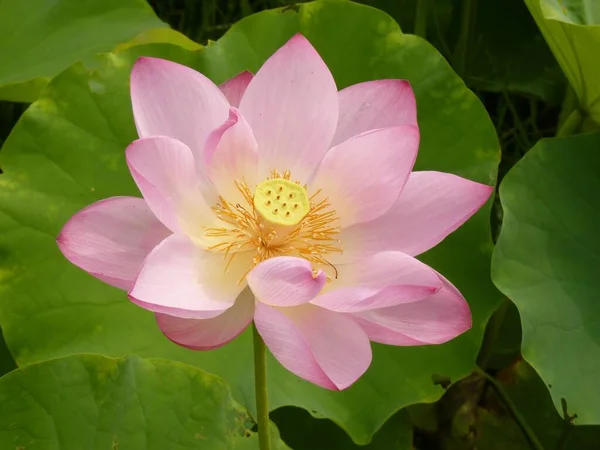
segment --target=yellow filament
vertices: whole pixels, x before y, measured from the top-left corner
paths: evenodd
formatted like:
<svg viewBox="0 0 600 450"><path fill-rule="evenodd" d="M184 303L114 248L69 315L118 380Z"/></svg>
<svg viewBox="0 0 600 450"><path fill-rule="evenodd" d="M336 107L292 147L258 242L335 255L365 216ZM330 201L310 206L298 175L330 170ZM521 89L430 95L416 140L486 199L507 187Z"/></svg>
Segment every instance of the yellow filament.
<svg viewBox="0 0 600 450"><path fill-rule="evenodd" d="M238 252L255 251L251 266L246 273L255 265L269 258L279 256L294 256L303 258L313 263L323 270L332 269L337 277L336 269L326 258L327 254L342 251L338 240L339 230L336 225L337 217L327 198L317 200L321 192L317 191L309 197L304 186L290 181L290 174L287 170L282 176L274 170L269 179L259 184L254 192L244 181L234 181L244 200L243 204L231 204L223 197L212 207L223 226L205 228L205 236L213 238L215 243L209 246L208 250L225 254L229 258L227 267ZM292 194L294 202L286 201L285 196ZM278 209L277 214L272 213L274 209ZM294 211L294 204L298 205ZM267 194L270 189L272 194ZM271 204L265 204L270 200ZM287 203L284 209L283 203Z"/></svg>

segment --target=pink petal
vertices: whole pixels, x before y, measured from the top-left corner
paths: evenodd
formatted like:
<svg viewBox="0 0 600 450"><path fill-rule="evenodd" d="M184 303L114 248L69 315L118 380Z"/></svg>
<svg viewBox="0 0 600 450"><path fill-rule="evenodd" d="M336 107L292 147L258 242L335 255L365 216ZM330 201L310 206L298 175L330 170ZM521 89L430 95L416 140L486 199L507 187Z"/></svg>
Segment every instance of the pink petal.
<svg viewBox="0 0 600 450"><path fill-rule="evenodd" d="M399 199L387 213L378 219L342 230L341 240L344 244L344 257L346 261L362 258L366 255L386 250L396 250L411 255L418 255L437 245L448 235L457 229L485 204L494 188L465 179L451 174L438 172L413 172L405 186Z"/></svg>
<svg viewBox="0 0 600 450"><path fill-rule="evenodd" d="M245 90L254 76L248 71L243 71L234 77L222 83L219 87L229 102L231 106L238 108Z"/></svg>
<svg viewBox="0 0 600 450"><path fill-rule="evenodd" d="M340 227L346 227L354 223L369 221L380 216L390 209L400 194L410 174L417 155L419 140L419 130L413 126L402 126L371 131L352 138L332 148L325 156L311 185L316 189L322 189L323 195L328 197L340 220Z"/></svg>
<svg viewBox="0 0 600 450"><path fill-rule="evenodd" d="M357 287L350 287L333 290L317 297L309 303L337 312L357 312L394 306L401 304L415 302L430 296L438 290L432 287L409 285L400 285L398 286L390 286L379 288Z"/></svg>
<svg viewBox="0 0 600 450"><path fill-rule="evenodd" d="M243 332L252 321L254 312L254 296L246 289L240 295L233 306L218 316L210 319L186 319L163 314L156 314L157 322L161 330L170 340L179 345L195 350L208 350L217 348L229 342Z"/></svg>
<svg viewBox="0 0 600 450"><path fill-rule="evenodd" d="M313 272L312 264L303 258L289 257L275 257L266 260L254 267L247 277L248 284L258 300L266 304L277 306L293 306L306 303L315 297L322 289L326 281L326 275L320 270Z"/></svg>
<svg viewBox="0 0 600 450"><path fill-rule="evenodd" d="M232 306L240 293L245 287L245 283L240 282L250 266L251 258L237 253L232 263L227 266L227 261L223 255L209 252L195 246L186 236L172 235L156 247L147 257L130 295L132 301L142 307L151 311L183 318L202 318L215 317Z"/></svg>
<svg viewBox="0 0 600 450"><path fill-rule="evenodd" d="M327 389L342 390L353 384L366 370L370 364L372 355L369 340L359 325L349 316L333 312L311 305L304 305L288 308L277 308L257 302L255 314L255 324L261 336L276 359L287 369L298 376Z"/></svg>
<svg viewBox="0 0 600 450"><path fill-rule="evenodd" d="M201 227L210 221L214 215L206 203L202 194L199 177L196 172L192 153L188 147L177 140L166 137L151 137L135 141L127 148L126 153L127 162L133 177L152 211L168 228L175 232L183 231L192 234L200 233Z"/></svg>
<svg viewBox="0 0 600 450"><path fill-rule="evenodd" d="M207 139L204 151L203 160L204 170L217 189L218 193L231 203L235 204L244 200L236 186L236 181L244 181L253 188L257 183L257 172L258 160L257 145L250 127L236 108L231 108L228 120L222 125L211 133Z"/></svg>
<svg viewBox="0 0 600 450"><path fill-rule="evenodd" d="M131 289L145 258L152 249L171 234L153 214L143 199L131 197L113 197L95 203L76 213L64 226L57 240L60 250L70 262L110 285L126 290Z"/></svg>
<svg viewBox="0 0 600 450"><path fill-rule="evenodd" d="M398 252L382 252L352 264L347 264L339 267L338 280L334 281L332 285L341 285L341 288L335 287L312 300L311 304L339 312L355 312L387 307L423 300L441 289L443 284L437 273L433 269L412 257Z"/></svg>
<svg viewBox="0 0 600 450"><path fill-rule="evenodd" d="M259 170L260 178L265 178L274 168L280 172L290 170L294 180L307 181L330 146L335 130L338 118L338 102L336 85L329 70L319 55L306 38L297 34L267 60L249 84L240 103L240 110L250 125L259 146Z"/></svg>
<svg viewBox="0 0 600 450"><path fill-rule="evenodd" d="M470 329L472 324L470 310L468 304L457 289L447 280L440 275L444 283L444 287L437 293L421 301L375 310L357 313L352 315L362 327L372 341L390 345L407 346L429 344L440 344L450 340Z"/></svg>
<svg viewBox="0 0 600 450"><path fill-rule="evenodd" d="M438 273L432 268L413 257L397 251L384 251L355 262L339 266L338 271L339 280L348 285L356 285L372 287L378 287L396 285L411 285L431 287L439 290L442 286Z"/></svg>
<svg viewBox="0 0 600 450"><path fill-rule="evenodd" d="M417 125L416 103L414 93L408 81L402 80L387 79L360 83L346 88L339 92L339 119L332 145L336 145L352 137L369 130L393 127L403 125Z"/></svg>
<svg viewBox="0 0 600 450"><path fill-rule="evenodd" d="M166 136L177 139L187 145L195 155L199 155L208 134L226 120L230 104L218 87L203 75L188 67L162 59L143 57L137 60L132 70L131 79L131 96L135 121L140 138L155 136Z"/></svg>

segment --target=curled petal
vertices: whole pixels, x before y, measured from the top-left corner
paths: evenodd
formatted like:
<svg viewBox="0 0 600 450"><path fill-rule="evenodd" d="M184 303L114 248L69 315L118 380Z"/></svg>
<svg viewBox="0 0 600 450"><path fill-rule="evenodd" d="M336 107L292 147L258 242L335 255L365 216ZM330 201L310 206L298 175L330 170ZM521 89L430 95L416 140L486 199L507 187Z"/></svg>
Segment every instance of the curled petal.
<svg viewBox="0 0 600 450"><path fill-rule="evenodd" d="M179 345L195 350L210 350L226 344L243 332L252 321L254 312L254 297L246 288L235 301L234 305L221 314L213 318L203 319L186 319L158 313L156 315L157 322L161 330L170 340Z"/></svg>
<svg viewBox="0 0 600 450"><path fill-rule="evenodd" d="M359 325L349 316L333 312L311 305L304 305L288 308L278 308L256 302L255 323L261 336L276 359L287 369L298 376L322 387L333 390L342 390L348 388L367 370L372 358L370 343L366 335Z"/></svg>
<svg viewBox="0 0 600 450"><path fill-rule="evenodd" d="M297 33L268 59L250 82L241 100L240 110L252 128L259 147L259 177L262 179L268 176L273 169L280 171L290 170L294 178L306 182L317 166L330 146L335 130L338 118L338 94L334 80L325 63L307 39Z"/></svg>
<svg viewBox="0 0 600 450"><path fill-rule="evenodd" d="M182 318L208 318L217 316L232 306L246 284L240 282L251 261L251 256L247 257L243 254L237 254L232 262L227 267L227 261L222 255L209 252L197 247L186 236L172 235L155 248L148 256L143 265L130 296L131 301L148 310Z"/></svg>
<svg viewBox="0 0 600 450"><path fill-rule="evenodd" d="M219 85L219 87L229 102L232 107L238 107L245 91L253 76L249 71L243 71L234 77Z"/></svg>
<svg viewBox="0 0 600 450"><path fill-rule="evenodd" d="M248 275L247 279L249 285L257 299L266 304L277 306L293 306L309 302L321 291L326 281L326 274L319 270L314 272L310 262L302 258L290 257L275 257L266 260L257 265Z"/></svg>
<svg viewBox="0 0 600 450"><path fill-rule="evenodd" d="M322 190L329 199L339 218L341 227L347 227L355 223L365 222L379 217L391 208L398 198L410 174L416 158L419 144L419 130L413 126L400 126L396 127L371 131L352 138L332 148L325 156L311 185Z"/></svg>
<svg viewBox="0 0 600 450"><path fill-rule="evenodd" d="M113 197L95 203L78 212L66 223L57 239L60 250L70 262L110 285L126 290L131 289L144 260L151 250L172 233L154 216L143 199L132 197Z"/></svg>
<svg viewBox="0 0 600 450"><path fill-rule="evenodd" d="M332 145L336 145L350 138L366 131L403 125L410 125L417 126L416 100L409 82L404 80L387 79L364 82L347 87L339 92L339 119Z"/></svg>
<svg viewBox="0 0 600 450"><path fill-rule="evenodd" d="M210 132L226 120L230 104L219 88L210 80L203 75L188 67L162 59L143 57L137 60L132 70L131 79L131 96L136 127L140 138L155 136L166 136L179 140L189 147L195 155L200 155L206 138Z"/></svg>
<svg viewBox="0 0 600 450"><path fill-rule="evenodd" d="M418 302L404 304L392 307L352 314L352 315L362 327L372 341L390 345L407 346L430 344L439 344L449 341L470 329L472 324L471 315L468 304L457 289L448 281L440 275L444 283L443 288L435 294Z"/></svg>
<svg viewBox="0 0 600 450"><path fill-rule="evenodd" d="M203 159L195 162L204 166L200 170L205 172L216 188L219 194L232 203L245 202L236 186L235 180L243 181L252 188L257 184L258 148L251 129L248 124L236 108L231 108L228 120L208 136L203 154Z"/></svg>

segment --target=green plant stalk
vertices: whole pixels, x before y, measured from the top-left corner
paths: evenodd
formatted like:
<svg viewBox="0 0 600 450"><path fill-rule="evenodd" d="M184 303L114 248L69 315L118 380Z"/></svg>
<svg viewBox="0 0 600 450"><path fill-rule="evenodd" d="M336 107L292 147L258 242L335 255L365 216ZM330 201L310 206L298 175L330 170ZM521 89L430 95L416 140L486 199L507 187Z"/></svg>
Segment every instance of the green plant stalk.
<svg viewBox="0 0 600 450"><path fill-rule="evenodd" d="M578 130L583 120L583 115L580 110L576 108L568 115L566 119L557 131L556 133L556 137L566 137L571 135Z"/></svg>
<svg viewBox="0 0 600 450"><path fill-rule="evenodd" d="M460 33L454 50L453 61L454 70L465 80L467 73L467 59L477 6L477 0L463 0L463 6L460 25Z"/></svg>
<svg viewBox="0 0 600 450"><path fill-rule="evenodd" d="M493 387L504 404L520 427L530 444L534 450L545 450L543 446L535 434L508 395L503 389L501 385L490 375L482 369L478 369L477 372L484 377Z"/></svg>
<svg viewBox="0 0 600 450"><path fill-rule="evenodd" d="M479 367L485 370L488 364L489 360L493 353L495 341L496 342L510 302L509 298L504 297L501 304L491 316L485 331L480 351L477 359L477 363Z"/></svg>
<svg viewBox="0 0 600 450"><path fill-rule="evenodd" d="M418 0L417 3L415 19L415 25L414 34L425 39L426 38L427 18L427 0Z"/></svg>
<svg viewBox="0 0 600 450"><path fill-rule="evenodd" d="M271 450L269 430L269 414L267 384L267 349L255 325L253 324L254 357L255 379L255 392L257 412L257 418L259 441L259 450Z"/></svg>
<svg viewBox="0 0 600 450"><path fill-rule="evenodd" d="M515 126L518 131L516 135L517 141L520 141L520 144L524 149L529 150L533 145L529 139L529 134L522 121L517 110L514 105L510 97L506 91L502 92L505 101L512 116Z"/></svg>

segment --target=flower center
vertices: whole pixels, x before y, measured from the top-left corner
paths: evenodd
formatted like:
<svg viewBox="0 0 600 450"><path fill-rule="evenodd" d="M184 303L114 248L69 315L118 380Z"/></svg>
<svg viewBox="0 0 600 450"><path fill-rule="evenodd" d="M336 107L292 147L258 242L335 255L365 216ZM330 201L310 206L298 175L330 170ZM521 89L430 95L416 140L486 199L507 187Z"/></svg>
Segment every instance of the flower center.
<svg viewBox="0 0 600 450"><path fill-rule="evenodd" d="M246 274L257 264L272 257L281 256L291 256L300 257L312 262L317 267L327 272L332 276L337 276L336 269L325 257L331 252L341 253L336 211L332 209L328 199L323 197L320 189L309 196L306 187L290 180L291 176L289 170L281 174L274 170L268 179L258 184L254 190L244 181L234 181L244 201L234 204L222 197L212 208L220 222L219 226L205 228L205 235L213 241L208 250L225 254L228 259L227 268L238 253L245 252L254 252L251 264Z"/></svg>
<svg viewBox="0 0 600 450"><path fill-rule="evenodd" d="M286 226L297 225L310 211L310 205L308 195L305 189L300 185L284 178L272 178L264 181L258 185L255 191L253 204L255 208L261 215L266 220L274 224Z"/></svg>

